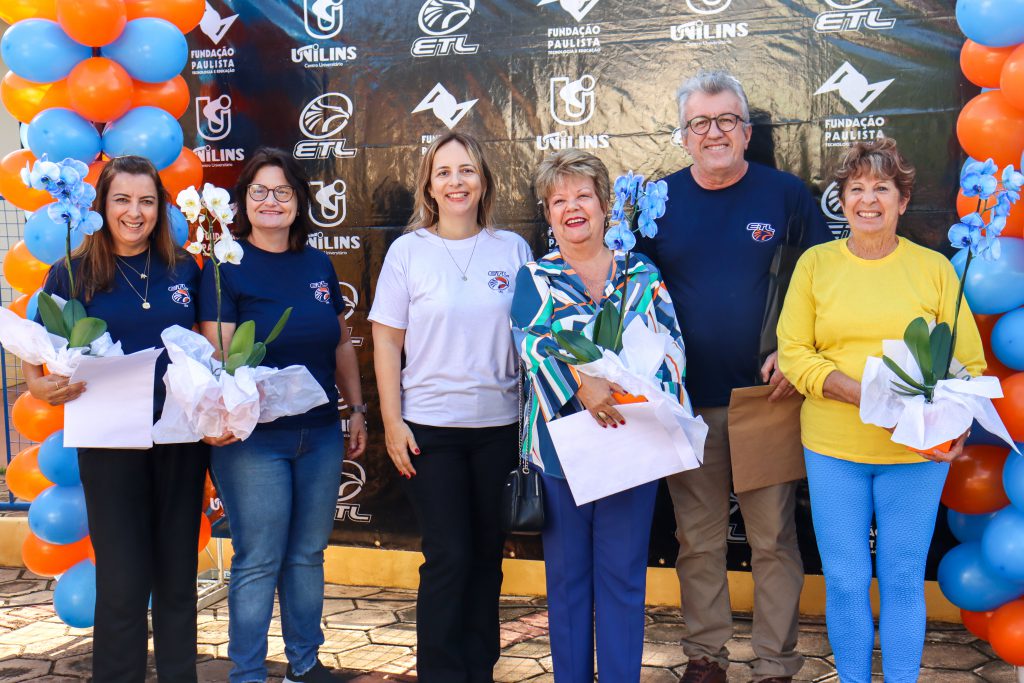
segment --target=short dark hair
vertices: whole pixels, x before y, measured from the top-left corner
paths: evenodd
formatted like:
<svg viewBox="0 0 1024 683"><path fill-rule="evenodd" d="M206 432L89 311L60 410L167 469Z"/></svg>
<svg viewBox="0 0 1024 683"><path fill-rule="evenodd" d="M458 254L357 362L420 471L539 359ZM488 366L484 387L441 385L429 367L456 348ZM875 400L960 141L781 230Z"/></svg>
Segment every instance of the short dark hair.
<svg viewBox="0 0 1024 683"><path fill-rule="evenodd" d="M883 137L872 141L855 143L846 153L834 175L838 185L839 196L843 197L846 186L850 181L866 174L871 174L881 179L892 180L898 191L901 199L909 199L913 189L916 173L914 166L908 162L899 150L895 139Z"/></svg>
<svg viewBox="0 0 1024 683"><path fill-rule="evenodd" d="M301 251L305 246L313 227L308 216L311 193L307 177L301 166L286 152L278 148L262 147L257 149L242 169L235 187L235 197L238 205L233 233L240 238L246 238L251 234L252 228L247 215L246 204L249 199L247 191L255 176L263 167L272 166L280 168L294 191L297 204L296 216L289 230L289 251Z"/></svg>

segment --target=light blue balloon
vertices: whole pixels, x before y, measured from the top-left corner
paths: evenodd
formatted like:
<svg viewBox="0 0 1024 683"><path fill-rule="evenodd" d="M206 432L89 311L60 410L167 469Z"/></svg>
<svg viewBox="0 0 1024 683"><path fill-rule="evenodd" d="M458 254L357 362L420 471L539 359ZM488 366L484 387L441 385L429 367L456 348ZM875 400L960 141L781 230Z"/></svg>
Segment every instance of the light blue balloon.
<svg viewBox="0 0 1024 683"><path fill-rule="evenodd" d="M28 516L29 527L39 538L49 543L60 544L67 544L76 542L88 534L88 527L84 492L81 485L69 487L55 485L41 492L30 505Z"/></svg>
<svg viewBox="0 0 1024 683"><path fill-rule="evenodd" d="M71 567L58 579L53 595L54 610L64 623L74 628L91 628L94 624L96 601L96 568L88 558Z"/></svg>
<svg viewBox="0 0 1024 683"><path fill-rule="evenodd" d="M184 247L189 235L189 225L183 213L175 206L168 204L167 209L170 232L175 245L179 247Z"/></svg>
<svg viewBox="0 0 1024 683"><path fill-rule="evenodd" d="M29 148L28 137L28 129L29 127L27 123L21 123L19 127L19 137L21 144L22 148Z"/></svg>
<svg viewBox="0 0 1024 683"><path fill-rule="evenodd" d="M1006 313L999 318L993 328L991 339L992 350L999 361L1011 368L1019 371L1024 370L1024 307Z"/></svg>
<svg viewBox="0 0 1024 683"><path fill-rule="evenodd" d="M1024 594L1024 584L1003 578L984 562L980 542L974 541L956 546L943 557L938 566L937 577L940 588L947 599L961 609L972 611L990 611Z"/></svg>
<svg viewBox="0 0 1024 683"><path fill-rule="evenodd" d="M35 320L38 313L38 299L39 295L42 291L42 289L38 289L33 293L28 302L26 309L26 320Z"/></svg>
<svg viewBox="0 0 1024 683"><path fill-rule="evenodd" d="M36 115L30 124L27 136L32 153L39 159L45 153L49 160L56 162L70 157L90 164L99 155L101 148L101 137L95 126L70 109L52 108L43 111Z"/></svg>
<svg viewBox="0 0 1024 683"><path fill-rule="evenodd" d="M27 19L11 24L0 40L0 53L5 64L18 76L37 83L51 83L65 78L77 63L92 56L92 49L74 41L61 29L58 23L45 19Z"/></svg>
<svg viewBox="0 0 1024 683"><path fill-rule="evenodd" d="M1012 505L1024 511L1024 456L1011 452L1008 456L1004 466L1003 477L1004 490ZM1018 444L1018 450L1024 449L1024 444Z"/></svg>
<svg viewBox="0 0 1024 683"><path fill-rule="evenodd" d="M951 531L955 538L961 542L980 541L989 521L995 516L995 512L983 514L965 514L952 509L947 509L947 520Z"/></svg>
<svg viewBox="0 0 1024 683"><path fill-rule="evenodd" d="M28 249L33 256L44 263L52 264L65 256L67 227L62 223L55 222L48 216L48 207L53 204L42 207L33 213L26 221L24 231L24 240ZM78 248L84 240L84 235L79 231L73 231L71 245L72 250Z"/></svg>
<svg viewBox="0 0 1024 683"><path fill-rule="evenodd" d="M972 41L988 47L1005 47L1024 42L1024 0L957 0L956 5L956 18L962 32Z"/></svg>
<svg viewBox="0 0 1024 683"><path fill-rule="evenodd" d="M101 55L117 62L136 80L152 83L164 82L179 74L187 63L188 49L186 39L180 30L170 22L157 18L141 18L127 22L124 31L115 41L101 48Z"/></svg>
<svg viewBox="0 0 1024 683"><path fill-rule="evenodd" d="M1001 578L1016 582L1024 582L1024 512L1012 505L998 512L986 528L981 541L983 560Z"/></svg>
<svg viewBox="0 0 1024 683"><path fill-rule="evenodd" d="M132 109L123 116L107 125L102 136L103 152L111 158L126 155L138 155L149 159L158 169L162 169L174 162L181 152L183 143L183 134L179 123L167 112L156 107L145 106Z"/></svg>
<svg viewBox="0 0 1024 683"><path fill-rule="evenodd" d="M81 484L78 461L78 452L76 448L66 448L63 444L64 430L59 430L52 434L43 441L39 448L37 458L40 471L48 480L60 486L75 486Z"/></svg>
<svg viewBox="0 0 1024 683"><path fill-rule="evenodd" d="M982 258L973 258L965 283L965 296L973 314L999 314L1021 307L1024 303L1024 240L1012 237L1000 237L1001 254L999 259L990 262ZM962 250L952 257L952 263L958 275L962 277L966 256L966 250Z"/></svg>

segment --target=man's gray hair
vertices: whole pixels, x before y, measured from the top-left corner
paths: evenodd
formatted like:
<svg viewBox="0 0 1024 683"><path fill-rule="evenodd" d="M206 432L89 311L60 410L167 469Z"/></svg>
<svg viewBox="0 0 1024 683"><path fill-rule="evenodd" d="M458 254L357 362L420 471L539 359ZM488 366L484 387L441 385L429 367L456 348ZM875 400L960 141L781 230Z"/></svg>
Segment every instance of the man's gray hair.
<svg viewBox="0 0 1024 683"><path fill-rule="evenodd" d="M744 90L738 79L725 70L701 71L681 84L676 96L681 124L684 128L683 133L687 132L685 128L685 105L690 96L695 93L702 93L708 95L716 95L723 92L731 92L739 99L741 107L741 113L744 123L748 125L750 118L748 100Z"/></svg>

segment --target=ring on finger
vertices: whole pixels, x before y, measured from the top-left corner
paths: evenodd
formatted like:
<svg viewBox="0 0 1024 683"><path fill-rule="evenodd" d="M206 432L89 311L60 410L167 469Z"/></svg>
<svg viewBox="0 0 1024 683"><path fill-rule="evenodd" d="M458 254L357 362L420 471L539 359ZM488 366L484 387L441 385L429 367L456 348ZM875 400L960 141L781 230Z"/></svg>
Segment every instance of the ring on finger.
<svg viewBox="0 0 1024 683"><path fill-rule="evenodd" d="M608 420L609 418L608 414L600 410L597 414L600 419L604 420Z"/></svg>

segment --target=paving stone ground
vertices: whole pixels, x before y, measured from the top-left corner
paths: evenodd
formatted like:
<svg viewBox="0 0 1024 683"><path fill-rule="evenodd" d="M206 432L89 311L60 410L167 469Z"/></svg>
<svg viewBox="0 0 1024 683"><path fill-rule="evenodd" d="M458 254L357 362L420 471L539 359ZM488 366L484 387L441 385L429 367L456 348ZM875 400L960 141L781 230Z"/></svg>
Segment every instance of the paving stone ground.
<svg viewBox="0 0 1024 683"><path fill-rule="evenodd" d="M414 591L329 584L326 591L324 619L326 641L321 650L322 663L354 677L356 683L379 683L385 681L415 681L415 596ZM17 568L0 568L0 682L80 683L90 676L91 630L66 627L56 616L51 606L53 581ZM495 683L553 683L545 601L540 598L505 596L501 600L502 655L495 671ZM930 623L920 681L938 683L972 682L1016 683L1015 670L997 659L988 645L956 625ZM641 683L675 683L681 675L686 661L678 644L683 628L678 608L652 607L647 610L647 624ZM225 681L231 663L227 660L228 608L225 600L205 608L198 616L199 672L201 682ZM809 619L802 621L799 648L807 659L797 681L837 682L823 620ZM731 655L729 682L750 681L750 615L738 615L735 637L728 645ZM277 610L270 630L269 665L273 683L279 683L286 667ZM876 672L880 672L880 655L876 652ZM156 681L154 669L146 681Z"/></svg>

